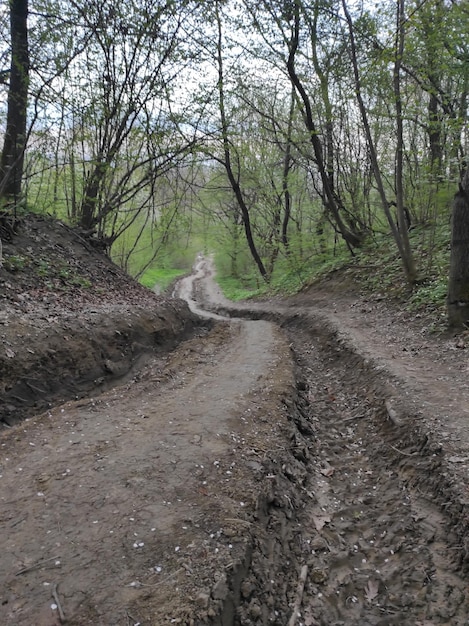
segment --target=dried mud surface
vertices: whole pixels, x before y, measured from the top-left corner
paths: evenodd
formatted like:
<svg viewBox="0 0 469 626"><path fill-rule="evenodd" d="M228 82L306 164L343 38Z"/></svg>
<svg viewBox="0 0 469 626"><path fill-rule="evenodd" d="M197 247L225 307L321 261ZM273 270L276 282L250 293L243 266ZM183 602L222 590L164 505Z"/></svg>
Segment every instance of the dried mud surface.
<svg viewBox="0 0 469 626"><path fill-rule="evenodd" d="M338 277L326 285L318 285L290 300L234 305L224 302L214 283L210 260L199 257L192 276L178 283L173 299L158 297L136 285L71 229L31 217L18 237L5 245L0 280L2 303L0 333L1 403L4 428L0 433L0 521L4 547L0 567L0 623L10 626L99 625L166 625L387 626L469 625L467 506L467 474L469 465L467 360L466 337L433 336L422 318L414 319L382 298L365 298Z"/></svg>

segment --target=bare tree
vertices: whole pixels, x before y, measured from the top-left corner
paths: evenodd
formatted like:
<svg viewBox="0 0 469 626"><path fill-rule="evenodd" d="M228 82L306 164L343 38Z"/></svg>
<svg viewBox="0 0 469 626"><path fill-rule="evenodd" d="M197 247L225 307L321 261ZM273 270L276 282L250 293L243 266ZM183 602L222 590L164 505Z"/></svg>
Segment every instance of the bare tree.
<svg viewBox="0 0 469 626"><path fill-rule="evenodd" d="M326 208L331 214L340 234L351 250L361 245L364 234L356 231L346 224L341 212L342 202L334 190L330 164L325 160L323 145L313 115L313 109L310 97L296 69L296 57L298 52L300 39L300 18L303 5L298 0L293 3L293 23L290 38L288 42L287 72L292 82L302 103L304 120L313 149L316 163L323 187L323 200ZM330 138L330 130L326 136Z"/></svg>
<svg viewBox="0 0 469 626"><path fill-rule="evenodd" d="M92 65L95 71L94 94L90 94L88 110L83 110L83 121L94 134L88 141L88 150L92 152L92 157L86 165L85 180L79 212L79 223L85 231L115 239L119 232L105 233L108 216L130 202L142 197L142 192L151 193L155 178L165 173L192 144L194 139L176 141L176 127L172 123L170 110L164 103L169 94L169 83L177 71L173 58L181 44L180 33L185 17L184 11L176 12L172 2L128 3L122 11L110 3L95 0L77 7L85 25L93 34L93 45L87 53L87 63Z"/></svg>
<svg viewBox="0 0 469 626"><path fill-rule="evenodd" d="M333 15L329 10L329 3L311 3L295 0L284 2L265 0L261 3L245 0L245 4L257 33L262 40L271 64L286 75L294 89L298 109L301 113L309 147L303 153L315 167L315 187L322 200L329 221L351 250L360 246L363 241L365 233L359 220L346 209L345 203L335 184L333 132L333 104L329 96L327 71L322 67L318 49L318 21L321 13L327 11L329 21ZM310 81L305 77L311 73L311 64L319 83L319 102L311 88ZM312 57L308 56L311 49Z"/></svg>
<svg viewBox="0 0 469 626"><path fill-rule="evenodd" d="M404 166L404 143L403 120L403 111L401 95L401 65L404 52L405 28L405 4L404 0L398 0L397 4L396 19L396 32L395 57L393 75L393 80L396 114L396 128L397 132L396 155L396 194L397 216L399 236L399 241L396 240L401 254L407 280L411 285L416 281L417 273L408 235L408 219L405 211L404 200L403 170Z"/></svg>
<svg viewBox="0 0 469 626"><path fill-rule="evenodd" d="M222 21L219 8L220 2L217 0L215 4L215 12L217 32L217 47L216 51L217 57L218 81L218 95L221 130L223 149L223 157L221 161L225 169L232 190L235 196L237 204L241 213L243 222L246 239L252 256L261 275L266 281L270 278L258 251L255 243L251 225L251 219L250 212L243 193L239 180L239 173L236 172L232 159L232 149L230 143L229 129L228 120L226 112L224 67L223 58L223 32Z"/></svg>
<svg viewBox="0 0 469 626"><path fill-rule="evenodd" d="M399 199L400 227L395 223L386 194L385 187L378 159L377 151L370 127L367 110L363 99L354 30L352 18L347 6L346 0L341 0L349 31L350 43L350 56L352 61L355 84L355 93L361 116L370 155L370 159L382 206L398 248L403 264L408 283L413 284L416 279L416 273L415 266L408 242L407 229L404 225L404 212L402 200L402 189L400 189ZM403 18L401 0L399 0L398 20L399 26L397 39L394 75L395 92L397 112L398 134L400 140L397 151L400 187L402 183L402 114L399 87L399 65L402 54L403 39L401 31Z"/></svg>

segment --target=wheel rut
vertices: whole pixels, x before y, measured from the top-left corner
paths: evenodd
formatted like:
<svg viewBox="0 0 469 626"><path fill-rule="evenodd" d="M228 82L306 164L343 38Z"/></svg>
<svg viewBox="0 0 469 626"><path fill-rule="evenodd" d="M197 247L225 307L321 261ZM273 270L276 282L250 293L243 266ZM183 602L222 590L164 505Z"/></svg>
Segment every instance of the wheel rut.
<svg viewBox="0 0 469 626"><path fill-rule="evenodd" d="M298 329L302 322L296 318L296 330L287 332L296 358L299 391L295 423L299 433L290 451L303 464L304 472L293 477L288 494L282 492L286 485L277 485L277 495L271 502L266 530L277 548L263 540L253 555L248 579L257 592L239 607L239 625L298 623L296 624L330 626L399 626L468 625L469 599L467 593L467 577L461 569L459 556L463 547L452 517L445 512L441 496L446 483L446 498L453 498L452 488L445 482L444 471L437 447L433 448L423 435L413 431L403 434L390 420L376 391L380 380L374 379L375 389L365 383L358 387L352 372L357 368L356 356L337 359L336 350L324 349L325 342ZM306 565L307 573L301 605L295 617L292 613L300 573ZM272 607L260 614L260 606Z"/></svg>
<svg viewBox="0 0 469 626"><path fill-rule="evenodd" d="M300 622L307 624L361 625L467 624L468 604L465 579L457 569L454 556L461 547L449 541L450 520L442 514L436 494L421 485L431 466L436 476L441 469L431 450L422 446L423 440L410 441L404 451L394 445L395 434L372 389L365 384L358 388L354 378L350 384L351 363L334 359L332 367L324 367L328 356L319 348L305 349L308 338L304 335L293 340L297 348L298 366L305 379L309 418L314 426L314 440L308 466L307 491L315 495L316 503L305 507L298 516L305 561L310 563L311 573L306 586ZM409 461L413 466L411 473L408 468Z"/></svg>
<svg viewBox="0 0 469 626"><path fill-rule="evenodd" d="M164 626L169 623L190 626L469 626L469 538L464 454L454 454L418 411L409 387L379 361L364 353L323 317L305 309L260 304L235 307L224 302L205 330L166 354L153 355L122 384L90 398L66 403L9 429L1 442L0 477L1 520L6 552L0 566L2 586L1 623L13 626L57 626L63 622L55 596L69 626ZM189 299L194 314L220 298L204 258L198 258L196 274L183 282L176 294Z"/></svg>
<svg viewBox="0 0 469 626"><path fill-rule="evenodd" d="M249 626L256 624L291 624L331 626L406 626L469 625L469 598L467 593L466 528L467 511L460 479L449 465L437 435L433 438L426 423L416 415L412 397L407 397L402 384L386 368L355 349L327 324L313 323L307 312L282 311L279 307L248 306L232 308L235 316L273 319L286 330L295 359L298 394L290 415L297 431L289 452L304 469L289 477L290 486L277 482L269 504L265 530L271 540L258 536L247 578L250 593L243 595L234 624ZM204 298L213 289L201 280L197 288ZM307 572L298 605L298 593L305 568ZM216 308L225 312L230 309L225 301Z"/></svg>

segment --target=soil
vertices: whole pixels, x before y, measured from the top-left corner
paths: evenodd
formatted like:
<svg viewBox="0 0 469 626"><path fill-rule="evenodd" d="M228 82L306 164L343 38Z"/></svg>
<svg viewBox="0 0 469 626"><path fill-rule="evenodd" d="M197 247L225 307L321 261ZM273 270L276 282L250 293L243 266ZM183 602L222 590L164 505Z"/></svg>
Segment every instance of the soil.
<svg viewBox="0 0 469 626"><path fill-rule="evenodd" d="M224 301L214 281L211 259L198 257L193 274L176 284L172 296L158 296L131 280L79 233L53 220L29 216L3 246L3 266L0 270L0 420L0 521L4 543L0 572L0 623L10 626L158 625L402 626L469 625L469 542L468 529L469 409L467 336L433 332L426 316L414 317L384 296L366 296L342 272L288 300L235 304Z"/></svg>

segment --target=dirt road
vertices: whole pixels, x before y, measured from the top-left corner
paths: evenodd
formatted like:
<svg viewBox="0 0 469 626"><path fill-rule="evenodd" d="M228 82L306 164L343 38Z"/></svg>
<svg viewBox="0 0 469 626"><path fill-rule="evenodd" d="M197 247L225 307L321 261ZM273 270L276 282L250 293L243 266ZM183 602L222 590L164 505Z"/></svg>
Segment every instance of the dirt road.
<svg viewBox="0 0 469 626"><path fill-rule="evenodd" d="M225 611L228 575L245 567L249 538L246 532L257 509L263 466L259 461L264 449L285 448L288 421L283 399L293 392L292 355L284 337L272 323L260 321L221 323L204 338L187 342L165 359L153 360L129 383L93 399L68 403L13 428L3 437L0 494L4 551L0 567L2 584L1 624L46 626L59 622L62 609L67 624L163 624L199 614L209 616Z"/></svg>
<svg viewBox="0 0 469 626"><path fill-rule="evenodd" d="M386 351L383 336L369 335L357 326L351 334L337 332L341 313L321 313L320 294L315 314L302 303L237 306L233 322L216 318L212 329L184 343L167 356L152 359L126 383L93 398L67 403L9 429L1 438L0 516L4 546L0 567L1 594L0 623L13 626L93 625L111 626L183 624L307 626L469 625L466 482L469 457L464 436L456 425L463 423L467 388L463 386L464 370L452 377L449 362L439 359L437 381L423 398L418 383L431 360L431 341L424 352L411 349L420 341L409 328L409 337L396 336ZM195 275L181 283L176 294L187 298L194 313L210 304L221 318L230 305L221 301L208 261L199 257ZM440 403L424 414L435 397L443 398L459 383L460 394L451 407L454 421L442 423L448 407ZM411 358L399 353L399 342L406 344Z"/></svg>

